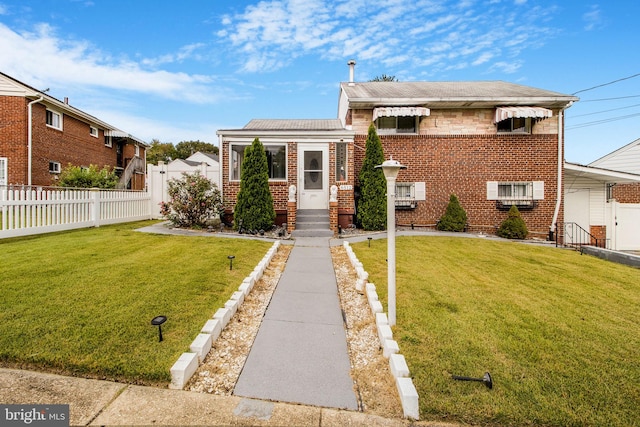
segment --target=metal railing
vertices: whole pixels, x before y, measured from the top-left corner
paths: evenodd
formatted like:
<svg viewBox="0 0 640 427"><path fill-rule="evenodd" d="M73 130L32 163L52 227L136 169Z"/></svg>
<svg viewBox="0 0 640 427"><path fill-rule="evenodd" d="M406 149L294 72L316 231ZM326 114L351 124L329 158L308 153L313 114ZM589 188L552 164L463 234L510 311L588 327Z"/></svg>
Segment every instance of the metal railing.
<svg viewBox="0 0 640 427"><path fill-rule="evenodd" d="M566 222L556 224L556 246L561 245L574 248L579 251L584 246L592 246L609 249L609 239L596 237L576 223L572 222Z"/></svg>

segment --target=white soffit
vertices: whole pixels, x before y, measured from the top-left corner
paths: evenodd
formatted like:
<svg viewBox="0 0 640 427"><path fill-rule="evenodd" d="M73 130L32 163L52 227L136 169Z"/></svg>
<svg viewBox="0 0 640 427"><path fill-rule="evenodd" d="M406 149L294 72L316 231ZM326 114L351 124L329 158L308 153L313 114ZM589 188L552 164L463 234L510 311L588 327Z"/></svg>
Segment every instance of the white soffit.
<svg viewBox="0 0 640 427"><path fill-rule="evenodd" d="M378 107L373 109L373 122L379 117L387 117L410 116L429 116L430 112L429 108L421 107Z"/></svg>
<svg viewBox="0 0 640 427"><path fill-rule="evenodd" d="M512 118L547 118L552 117L553 113L552 110L540 107L518 106L514 106L512 107L500 107L496 108L494 123L497 123L504 120Z"/></svg>

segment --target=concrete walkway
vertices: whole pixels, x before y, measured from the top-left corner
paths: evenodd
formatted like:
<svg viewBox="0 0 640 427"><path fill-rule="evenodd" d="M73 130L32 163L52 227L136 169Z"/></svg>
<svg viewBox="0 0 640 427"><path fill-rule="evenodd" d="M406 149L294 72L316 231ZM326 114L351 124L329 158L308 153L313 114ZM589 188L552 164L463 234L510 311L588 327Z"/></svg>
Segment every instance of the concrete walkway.
<svg viewBox="0 0 640 427"><path fill-rule="evenodd" d="M345 331L334 270L329 247L329 239L320 237L297 238L287 261L285 269L276 288L242 372L234 390L234 395L260 399L345 409L358 410L353 381L350 376L350 366Z"/></svg>

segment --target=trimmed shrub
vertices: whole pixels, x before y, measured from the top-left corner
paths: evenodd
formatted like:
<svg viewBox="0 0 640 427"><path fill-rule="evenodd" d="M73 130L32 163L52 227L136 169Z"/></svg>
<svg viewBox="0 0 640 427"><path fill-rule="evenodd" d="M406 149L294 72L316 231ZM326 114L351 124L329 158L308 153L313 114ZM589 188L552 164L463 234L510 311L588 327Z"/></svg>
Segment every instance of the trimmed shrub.
<svg viewBox="0 0 640 427"><path fill-rule="evenodd" d="M467 221L467 216L466 212L462 207L456 195L451 193L450 199L445 212L437 224L436 228L441 231L452 231L459 232L464 231Z"/></svg>
<svg viewBox="0 0 640 427"><path fill-rule="evenodd" d="M60 172L58 181L55 184L62 187L85 188L92 188L111 189L115 188L119 180L114 170L110 166L105 166L101 169L96 165L90 165L87 169L70 164Z"/></svg>
<svg viewBox="0 0 640 427"><path fill-rule="evenodd" d="M245 149L242 163L240 187L234 212L234 228L240 231L258 232L260 230L270 230L274 224L276 215L273 203L273 198L269 188L268 163L264 148L259 139L255 138L251 146Z"/></svg>
<svg viewBox="0 0 640 427"><path fill-rule="evenodd" d="M497 235L504 238L513 239L525 239L528 234L527 226L522 218L518 209L515 205L512 205L509 211L507 219L504 220L497 231Z"/></svg>
<svg viewBox="0 0 640 427"><path fill-rule="evenodd" d="M375 127L373 123L369 127L365 150L365 156L359 178L361 190L361 194L358 200L357 219L360 226L365 230L384 230L386 226L386 180L382 169L375 167L384 163L384 156L382 146Z"/></svg>
<svg viewBox="0 0 640 427"><path fill-rule="evenodd" d="M222 196L216 184L197 172L191 174L187 173L183 173L181 179L171 178L168 182L168 186L169 202L161 202L161 214L171 222L175 227L194 228L203 228L207 225L207 221L217 217L223 210L223 205Z"/></svg>

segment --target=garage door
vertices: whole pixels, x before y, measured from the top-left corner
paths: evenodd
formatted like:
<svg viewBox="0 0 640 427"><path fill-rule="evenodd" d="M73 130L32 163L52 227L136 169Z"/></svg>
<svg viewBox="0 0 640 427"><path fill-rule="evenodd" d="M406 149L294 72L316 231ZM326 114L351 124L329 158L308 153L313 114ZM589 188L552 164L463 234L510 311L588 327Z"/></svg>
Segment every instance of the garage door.
<svg viewBox="0 0 640 427"><path fill-rule="evenodd" d="M617 205L616 214L616 221L617 225L616 230L616 242L617 250L640 250L640 204L623 204L621 203Z"/></svg>

